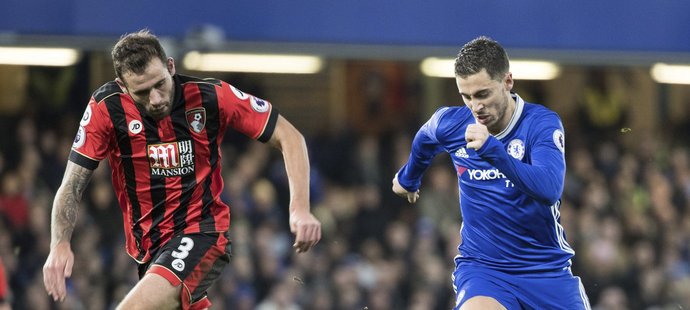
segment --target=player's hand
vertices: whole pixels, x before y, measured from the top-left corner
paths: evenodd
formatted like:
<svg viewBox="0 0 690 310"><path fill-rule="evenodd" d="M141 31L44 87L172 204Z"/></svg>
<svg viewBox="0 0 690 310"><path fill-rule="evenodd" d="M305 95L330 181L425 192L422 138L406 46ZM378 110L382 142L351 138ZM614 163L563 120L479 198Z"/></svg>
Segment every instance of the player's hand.
<svg viewBox="0 0 690 310"><path fill-rule="evenodd" d="M296 237L295 242L293 245L297 253L302 253L306 252L318 243L321 237L321 223L308 211L294 211L290 213L289 223L291 231Z"/></svg>
<svg viewBox="0 0 690 310"><path fill-rule="evenodd" d="M54 301L64 301L67 295L66 288L65 279L71 276L74 262L74 255L71 249L69 242L62 242L57 244L52 248L43 268L43 275L45 288Z"/></svg>
<svg viewBox="0 0 690 310"><path fill-rule="evenodd" d="M467 147L476 150L480 149L486 141L488 139L489 135L488 129L485 125L481 124L471 124L467 126L465 133L465 138L467 142Z"/></svg>
<svg viewBox="0 0 690 310"><path fill-rule="evenodd" d="M408 191L400 185L396 174L393 179L392 182L393 183L392 187L392 191L399 196L406 199L409 203L414 204L417 200L419 197L419 189L415 192L410 192Z"/></svg>

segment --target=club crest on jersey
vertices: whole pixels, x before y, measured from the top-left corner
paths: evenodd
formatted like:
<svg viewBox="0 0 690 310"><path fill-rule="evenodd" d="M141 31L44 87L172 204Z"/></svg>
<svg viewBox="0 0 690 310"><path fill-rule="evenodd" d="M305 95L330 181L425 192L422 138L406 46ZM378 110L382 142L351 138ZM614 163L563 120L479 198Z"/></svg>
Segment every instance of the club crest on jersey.
<svg viewBox="0 0 690 310"><path fill-rule="evenodd" d="M193 145L191 140L147 145L147 150L151 171L151 175L164 176L179 176L189 174L195 172Z"/></svg>
<svg viewBox="0 0 690 310"><path fill-rule="evenodd" d="M268 103L262 99L255 97L256 96L251 96L251 105L253 109L257 112L262 113L268 111L269 107Z"/></svg>
<svg viewBox="0 0 690 310"><path fill-rule="evenodd" d="M204 108L195 108L186 112L186 119L189 126L193 131L197 133L201 133L205 127L206 117L206 113Z"/></svg>
<svg viewBox="0 0 690 310"><path fill-rule="evenodd" d="M524 156L525 152L525 148L524 143L522 140L518 139L512 139L508 145L507 150L508 154L515 158L519 160L522 160Z"/></svg>
<svg viewBox="0 0 690 310"><path fill-rule="evenodd" d="M565 139L563 131L556 129L553 133L553 139L555 144L560 151L564 153L565 149L565 143L564 139Z"/></svg>
<svg viewBox="0 0 690 310"><path fill-rule="evenodd" d="M77 133L73 142L73 146L72 147L76 149L84 145L86 138L86 132L83 126L80 126L78 129Z"/></svg>

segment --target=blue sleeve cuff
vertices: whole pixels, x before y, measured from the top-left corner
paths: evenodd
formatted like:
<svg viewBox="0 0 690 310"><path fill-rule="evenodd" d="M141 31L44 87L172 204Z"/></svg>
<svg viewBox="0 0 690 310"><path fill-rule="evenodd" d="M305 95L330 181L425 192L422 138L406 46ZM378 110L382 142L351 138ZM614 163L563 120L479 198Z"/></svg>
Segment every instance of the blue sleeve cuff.
<svg viewBox="0 0 690 310"><path fill-rule="evenodd" d="M409 192L416 192L419 188L421 185L421 181L415 182L407 180L404 176L404 171L406 166L403 166L400 171L396 174L397 176L398 182L401 186L402 187Z"/></svg>

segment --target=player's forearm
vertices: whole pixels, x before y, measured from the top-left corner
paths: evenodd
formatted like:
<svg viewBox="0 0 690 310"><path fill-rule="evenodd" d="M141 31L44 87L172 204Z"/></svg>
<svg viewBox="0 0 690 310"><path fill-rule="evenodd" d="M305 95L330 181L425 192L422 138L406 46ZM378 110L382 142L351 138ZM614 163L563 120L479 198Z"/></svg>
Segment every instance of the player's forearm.
<svg viewBox="0 0 690 310"><path fill-rule="evenodd" d="M486 160L504 174L516 187L535 199L553 204L559 199L563 190L564 176L564 167L560 168L555 168L560 165L554 157L551 161L544 158L532 158L532 165L521 162L512 157L503 149L503 145L494 138L490 138L485 144L478 153L482 158Z"/></svg>
<svg viewBox="0 0 690 310"><path fill-rule="evenodd" d="M92 171L77 165L71 162L68 162L64 177L61 185L56 194L51 215L51 248L61 242L69 242L76 224L77 220L78 207L85 189L92 174Z"/></svg>
<svg viewBox="0 0 690 310"><path fill-rule="evenodd" d="M442 149L438 142L430 138L423 127L416 135L413 141L410 155L408 161L398 172L397 176L399 184L408 191L413 192L419 189L423 175L430 165L435 156L442 151Z"/></svg>
<svg viewBox="0 0 690 310"><path fill-rule="evenodd" d="M289 183L290 197L290 212L299 211L309 211L309 162L306 143L302 134L291 124L281 116L279 116L274 133L268 143L281 151L284 159L285 167Z"/></svg>
<svg viewBox="0 0 690 310"><path fill-rule="evenodd" d="M310 167L306 143L303 136L295 129L282 146L282 151L285 163L285 167L288 177L290 193L290 212L297 211L301 208L309 209L309 182L310 178L309 171Z"/></svg>
<svg viewBox="0 0 690 310"><path fill-rule="evenodd" d="M515 185L518 188L533 198L546 202L550 205L554 204L561 196L563 189L563 178L560 178L553 170L546 167L526 164L513 159L508 159L495 165L501 172L506 171L505 174Z"/></svg>
<svg viewBox="0 0 690 310"><path fill-rule="evenodd" d="M77 209L78 201L75 196L71 193L69 189L61 189L58 190L53 206L51 220L51 248L60 242L69 241L71 238L72 233L76 224L77 216Z"/></svg>

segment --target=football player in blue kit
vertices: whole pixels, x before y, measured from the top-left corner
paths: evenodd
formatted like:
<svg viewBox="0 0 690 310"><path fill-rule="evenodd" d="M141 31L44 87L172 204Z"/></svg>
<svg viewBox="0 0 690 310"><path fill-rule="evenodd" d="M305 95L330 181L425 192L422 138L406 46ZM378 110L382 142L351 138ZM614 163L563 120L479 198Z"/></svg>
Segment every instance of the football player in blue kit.
<svg viewBox="0 0 690 310"><path fill-rule="evenodd" d="M463 221L460 233L462 238L452 277L456 298L455 309L590 309L589 302L579 277L574 276L571 271L571 262L574 252L566 241L564 229L560 224L560 200L564 185L565 167L565 144L563 127L557 114L543 106L526 102L517 94L512 92L514 82L505 50L495 41L486 37L479 37L465 44L459 52L455 62L456 83L466 106L442 107L421 127L414 138L408 162L399 170L393 180L393 192L413 203L418 199L422 176L435 155L443 151L449 153L457 173L460 193L460 205Z"/></svg>

